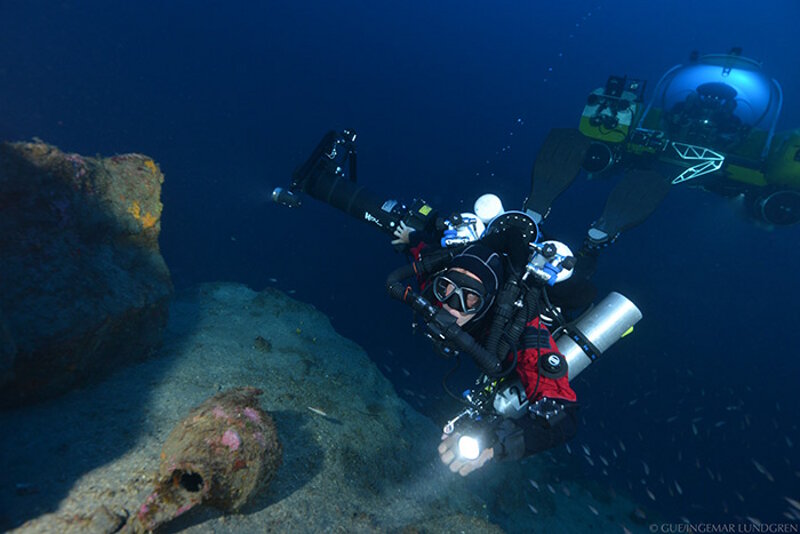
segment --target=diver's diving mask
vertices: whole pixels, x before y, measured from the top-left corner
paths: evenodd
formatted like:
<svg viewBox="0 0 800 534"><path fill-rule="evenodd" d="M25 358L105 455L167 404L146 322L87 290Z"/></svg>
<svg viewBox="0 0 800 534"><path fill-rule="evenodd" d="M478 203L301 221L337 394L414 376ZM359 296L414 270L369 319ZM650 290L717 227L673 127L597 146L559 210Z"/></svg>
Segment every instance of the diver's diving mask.
<svg viewBox="0 0 800 534"><path fill-rule="evenodd" d="M438 275L433 279L433 293L437 300L459 312L469 315L477 313L483 308L486 300L486 290L481 282L463 273L451 270Z"/></svg>

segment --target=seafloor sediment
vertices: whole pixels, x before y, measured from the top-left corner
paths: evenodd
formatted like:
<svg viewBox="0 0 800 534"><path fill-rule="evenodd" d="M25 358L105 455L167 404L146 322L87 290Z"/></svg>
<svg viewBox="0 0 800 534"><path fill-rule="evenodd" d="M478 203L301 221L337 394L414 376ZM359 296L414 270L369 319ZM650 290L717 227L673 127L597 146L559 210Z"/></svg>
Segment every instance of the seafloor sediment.
<svg viewBox="0 0 800 534"><path fill-rule="evenodd" d="M271 484L235 514L226 515L210 507L195 508L166 526L164 532L502 532L619 532L642 529L628 519L634 507L629 501L604 499L574 481L555 493L534 489L527 481L553 468L546 459L532 459L521 464L493 465L462 480L441 465L435 452L441 430L401 400L360 347L336 334L325 315L274 290L259 293L235 284L208 284L178 296L172 305L164 345L157 357L119 370L105 381L50 402L0 413L3 483L0 487L0 529L27 532L97 532L113 528L114 516L133 513L154 484L161 448L172 427L194 406L221 390L251 385L264 391L260 405L273 415L283 447L283 463Z"/></svg>

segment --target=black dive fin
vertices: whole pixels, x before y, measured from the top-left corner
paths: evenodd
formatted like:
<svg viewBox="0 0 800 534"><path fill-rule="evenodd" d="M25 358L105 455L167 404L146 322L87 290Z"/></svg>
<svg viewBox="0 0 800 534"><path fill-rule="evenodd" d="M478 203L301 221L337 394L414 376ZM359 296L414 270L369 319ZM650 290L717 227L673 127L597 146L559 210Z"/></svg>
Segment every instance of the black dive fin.
<svg viewBox="0 0 800 534"><path fill-rule="evenodd" d="M531 181L531 191L524 205L524 210L530 210L545 218L552 203L574 180L580 171L587 150L591 141L576 129L552 129L545 140L536 158L532 172Z"/></svg>
<svg viewBox="0 0 800 534"><path fill-rule="evenodd" d="M612 240L620 233L636 226L644 221L653 212L668 193L670 188L670 183L669 179L652 170L634 170L626 171L621 180L613 190L608 199L603 214L590 231L590 238L593 230L599 230Z"/></svg>

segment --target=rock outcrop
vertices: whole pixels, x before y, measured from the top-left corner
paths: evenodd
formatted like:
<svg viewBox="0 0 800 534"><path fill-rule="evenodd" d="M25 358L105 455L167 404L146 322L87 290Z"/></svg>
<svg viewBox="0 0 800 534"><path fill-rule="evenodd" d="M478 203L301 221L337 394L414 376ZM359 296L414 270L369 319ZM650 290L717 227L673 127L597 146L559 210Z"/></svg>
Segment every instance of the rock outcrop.
<svg viewBox="0 0 800 534"><path fill-rule="evenodd" d="M158 248L161 210L160 192L163 175L153 160L137 153L104 158L92 158L63 152L38 140L30 143L0 143L0 328L0 406L13 406L55 396L121 365L145 357L158 345L167 318L168 304L172 289L169 273Z"/></svg>

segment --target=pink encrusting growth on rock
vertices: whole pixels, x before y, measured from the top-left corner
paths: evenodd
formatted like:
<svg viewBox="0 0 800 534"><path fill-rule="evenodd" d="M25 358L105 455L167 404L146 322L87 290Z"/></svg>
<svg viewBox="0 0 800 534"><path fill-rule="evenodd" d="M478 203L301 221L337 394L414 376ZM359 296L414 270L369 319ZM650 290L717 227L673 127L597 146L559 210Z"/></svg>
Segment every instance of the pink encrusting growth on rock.
<svg viewBox="0 0 800 534"><path fill-rule="evenodd" d="M241 445L241 438L235 430L227 429L223 435L221 440L222 444L227 445L232 452L238 450Z"/></svg>
<svg viewBox="0 0 800 534"><path fill-rule="evenodd" d="M178 516L184 513L193 507L193 504L187 504L180 507L176 510L175 515Z"/></svg>
<svg viewBox="0 0 800 534"><path fill-rule="evenodd" d="M227 414L222 407L216 405L212 411L213 415L218 418L227 418L228 416Z"/></svg>
<svg viewBox="0 0 800 534"><path fill-rule="evenodd" d="M261 418L257 411L249 407L244 409L244 413L246 417L255 423L261 423Z"/></svg>

